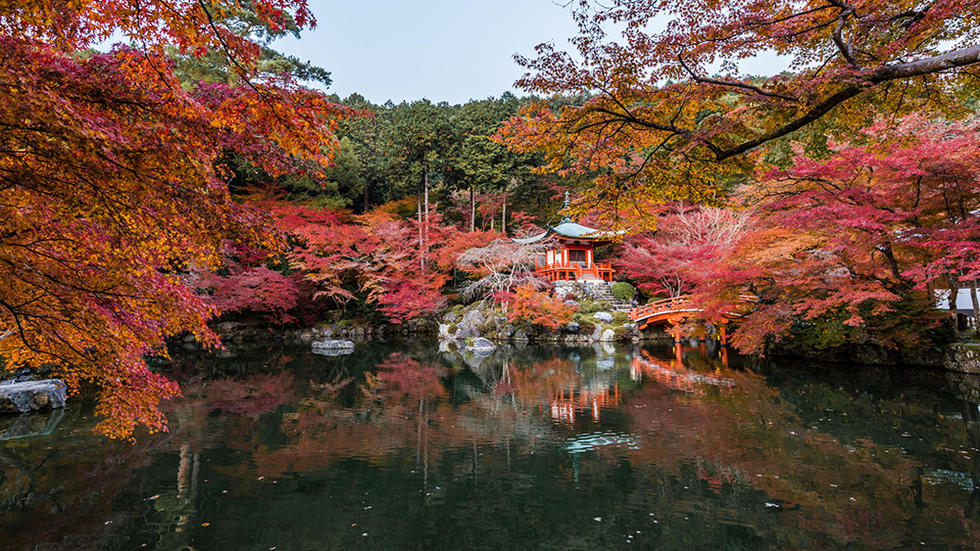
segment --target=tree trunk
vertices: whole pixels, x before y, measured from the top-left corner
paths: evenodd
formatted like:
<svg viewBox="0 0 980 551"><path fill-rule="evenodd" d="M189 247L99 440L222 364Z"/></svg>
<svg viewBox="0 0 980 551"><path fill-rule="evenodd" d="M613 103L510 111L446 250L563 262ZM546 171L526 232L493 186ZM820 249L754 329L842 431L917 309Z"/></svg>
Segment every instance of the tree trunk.
<svg viewBox="0 0 980 551"><path fill-rule="evenodd" d="M368 186L365 182L363 190L363 213L367 213L369 209L369 199Z"/></svg>
<svg viewBox="0 0 980 551"><path fill-rule="evenodd" d="M470 232L475 232L475 201L474 188L472 183L469 188L470 215Z"/></svg>
<svg viewBox="0 0 980 551"><path fill-rule="evenodd" d="M953 315L953 333L955 339L959 339L960 335L959 326L959 317L957 307L957 300L959 288L959 281L958 277L951 273L947 273L948 286L950 290L950 294L948 300L948 309Z"/></svg>
<svg viewBox="0 0 980 551"><path fill-rule="evenodd" d="M951 274L947 274L948 286L950 290L950 294L948 298L948 311L957 312L957 300L959 288L959 284L958 277L950 273Z"/></svg>
<svg viewBox="0 0 980 551"><path fill-rule="evenodd" d="M426 168L424 172L424 237L423 260L423 272L425 268L424 262L428 254L429 244L429 185L428 172Z"/></svg>
<svg viewBox="0 0 980 551"><path fill-rule="evenodd" d="M970 292L973 310L974 328L980 331L980 301L978 301L977 284L977 279L975 278L970 280Z"/></svg>
<svg viewBox="0 0 980 551"><path fill-rule="evenodd" d="M424 217L425 223L427 228L429 221L429 182L427 169L424 173Z"/></svg>
<svg viewBox="0 0 980 551"><path fill-rule="evenodd" d="M505 189L503 200L502 217L501 231L506 237L507 229L506 223L507 215L507 194Z"/></svg>
<svg viewBox="0 0 980 551"><path fill-rule="evenodd" d="M421 190L417 190L417 211L418 233L418 245L420 268L424 271L425 264L423 250L424 245L423 236L423 222L422 205Z"/></svg>

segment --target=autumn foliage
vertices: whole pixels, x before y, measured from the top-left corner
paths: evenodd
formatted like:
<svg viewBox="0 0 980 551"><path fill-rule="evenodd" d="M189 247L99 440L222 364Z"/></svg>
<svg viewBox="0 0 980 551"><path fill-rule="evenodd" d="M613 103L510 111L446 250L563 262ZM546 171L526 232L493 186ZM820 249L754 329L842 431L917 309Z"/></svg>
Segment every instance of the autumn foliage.
<svg viewBox="0 0 980 551"><path fill-rule="evenodd" d="M762 155L785 150L789 140L805 141L819 149L827 135L840 139L873 122L876 116L902 115L921 111L954 118L972 113L968 103L961 101L964 90L976 84L974 69L980 58L976 29L980 23L980 6L959 0L918 1L912 0L728 0L613 0L606 2L582 0L569 3L580 28L569 52L549 43L539 45L534 56L517 58L528 71L517 84L529 92L545 96L503 126L496 139L518 152L542 152L548 164L542 170L594 176L596 185L588 192L607 206L635 212L639 200L713 202L731 188L734 181L750 176ZM771 76L754 77L746 73L743 61L758 57L774 65ZM577 102L552 95L579 97Z"/></svg>
<svg viewBox="0 0 980 551"><path fill-rule="evenodd" d="M882 122L868 128L852 142L833 145L833 154L825 159L796 158L793 167L760 174L758 181L742 190L738 198L754 209L754 227L739 240L732 254L721 257L695 292L697 299L716 315L732 308L738 295L749 290L761 298L754 311L742 319L732 341L744 351L761 352L768 342L806 333L820 346L868 342L909 352L928 344L928 329L937 327L940 317L931 291L955 287L978 276L980 231L980 180L975 170L980 157L977 123L949 124L910 116L896 124Z"/></svg>
<svg viewBox="0 0 980 551"><path fill-rule="evenodd" d="M532 283L526 283L516 288L512 295L508 297L507 316L509 320L517 320L536 325L556 329L572 321L576 308L566 304L561 299L547 291L540 291Z"/></svg>
<svg viewBox="0 0 980 551"><path fill-rule="evenodd" d="M166 427L156 403L179 393L176 385L147 367L144 356L164 353L164 338L188 331L209 344L216 340L206 324L213 308L187 285L180 275L191 267L217 267L226 238L276 248L264 217L232 201L227 184L229 150L275 176L299 166L316 172L329 164L337 121L354 113L283 77L258 79L236 87L211 82L184 89L163 49L169 42L190 53L212 50L225 52L245 83L253 68L259 47L221 22L222 10L252 9L259 18L274 27L290 20L302 26L313 22L305 3L274 0L225 4L105 1L64 3L41 0L0 6L0 126L0 282L0 352L9 368L48 365L75 390L86 380L101 388L97 413L104 419L99 429L112 436L129 437L137 424L156 431ZM76 53L119 32L140 47L116 46L111 52L80 56Z"/></svg>
<svg viewBox="0 0 980 551"><path fill-rule="evenodd" d="M680 296L689 292L697 285L703 283L706 271L730 254L751 223L748 211L676 204L659 208L661 215L655 218L657 230L653 232L643 232L626 237L622 244L622 249L613 262L623 275L637 282L639 288L655 295Z"/></svg>
<svg viewBox="0 0 980 551"><path fill-rule="evenodd" d="M461 232L454 225L444 223L435 208L431 209L428 223L400 217L384 207L359 216L339 211L317 209L295 204L266 202L264 206L274 213L280 226L291 238L292 245L288 254L290 264L301 272L303 278L316 286L315 296L327 298L341 303L358 299L374 306L390 321L398 323L437 311L447 301L443 289L455 268L455 259L462 251L491 239L494 234L489 232Z"/></svg>

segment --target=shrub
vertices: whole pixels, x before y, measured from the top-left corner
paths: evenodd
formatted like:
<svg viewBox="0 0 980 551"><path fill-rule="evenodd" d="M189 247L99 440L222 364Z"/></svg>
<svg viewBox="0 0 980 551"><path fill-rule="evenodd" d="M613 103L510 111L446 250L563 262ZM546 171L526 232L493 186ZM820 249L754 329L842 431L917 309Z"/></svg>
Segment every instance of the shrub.
<svg viewBox="0 0 980 551"><path fill-rule="evenodd" d="M597 301L586 299L579 301L579 313L584 314L592 314L601 311L609 311L613 308L609 302L602 300Z"/></svg>
<svg viewBox="0 0 980 551"><path fill-rule="evenodd" d="M517 288L513 300L507 313L507 317L512 321L517 320L554 329L570 322L573 318L574 308L565 304L559 299L546 292L537 291L530 283Z"/></svg>
<svg viewBox="0 0 980 551"><path fill-rule="evenodd" d="M632 285L626 282L616 282L612 284L610 289L613 296L623 301L630 301L635 297L636 291Z"/></svg>

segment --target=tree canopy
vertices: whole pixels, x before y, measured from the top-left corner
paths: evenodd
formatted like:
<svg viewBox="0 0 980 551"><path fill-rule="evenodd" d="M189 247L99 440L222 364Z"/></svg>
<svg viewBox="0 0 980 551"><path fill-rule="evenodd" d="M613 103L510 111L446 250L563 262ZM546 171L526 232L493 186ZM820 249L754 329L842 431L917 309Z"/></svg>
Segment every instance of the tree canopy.
<svg viewBox="0 0 980 551"><path fill-rule="evenodd" d="M262 216L234 202L229 194L229 151L274 176L299 169L318 174L331 164L337 122L356 111L330 102L322 94L300 86L291 75L258 72L262 47L231 24L230 14L246 11L274 32L292 26L299 28L315 23L305 2L269 0L242 2L71 2L42 0L0 4L0 128L0 302L0 352L9 367L49 364L74 390L87 381L101 389L97 413L105 419L99 429L112 436L128 437L136 424L159 430L166 425L156 403L179 392L174 384L148 368L144 356L165 353L164 338L189 330L205 342L216 342L206 323L211 310L181 279L179 274L192 267L215 265L223 241L230 238L275 247L275 233L267 231ZM237 77L237 85L203 81L184 87L166 50L171 44L183 55L199 56L219 51ZM106 53L78 55L91 46L121 33L129 42Z"/></svg>
<svg viewBox="0 0 980 551"><path fill-rule="evenodd" d="M975 68L980 61L980 6L959 0L940 0L933 2L864 0L851 2L835 0L780 1L760 0L614 0L608 3L579 0L572 5L580 30L568 52L549 44L538 45L535 58L516 58L529 72L518 82L525 90L545 94L591 94L582 105L554 105L546 101L534 102L504 127L497 138L515 150L544 152L547 171L597 173L595 196L622 206L639 195L659 200L712 201L750 174L761 146L788 139L817 121L824 121L823 135L856 130L872 123L877 115L897 116L923 109L952 118L972 112L963 96L976 82ZM788 63L788 72L755 79L740 72L739 61L759 55L775 55Z"/></svg>

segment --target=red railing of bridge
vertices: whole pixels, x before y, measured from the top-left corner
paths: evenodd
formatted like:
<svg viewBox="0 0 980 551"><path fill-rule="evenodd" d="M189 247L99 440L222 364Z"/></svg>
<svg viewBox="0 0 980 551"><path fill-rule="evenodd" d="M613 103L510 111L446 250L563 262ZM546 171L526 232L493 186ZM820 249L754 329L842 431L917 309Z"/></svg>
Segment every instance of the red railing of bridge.
<svg viewBox="0 0 980 551"><path fill-rule="evenodd" d="M630 315L631 321L638 321L660 315L666 315L672 313L679 313L689 311L698 311L688 307L689 301L689 296L680 296L655 301L632 309Z"/></svg>
<svg viewBox="0 0 980 551"><path fill-rule="evenodd" d="M658 300L632 309L630 315L631 321L638 322L657 317L672 317L690 313L703 311L703 309L690 306L690 296L685 295L674 297ZM747 294L738 296L738 301L745 304L754 304L759 299L754 295ZM732 318L743 316L746 312L730 312L725 315Z"/></svg>

